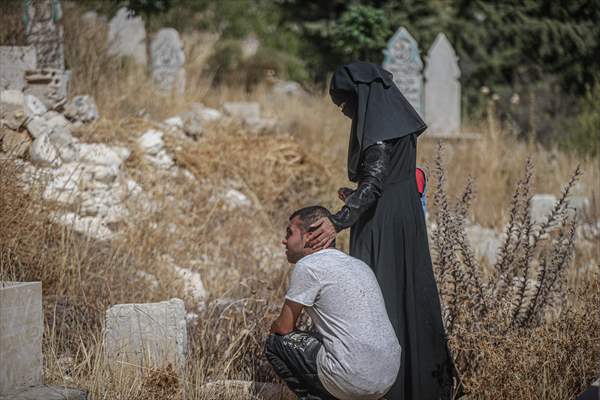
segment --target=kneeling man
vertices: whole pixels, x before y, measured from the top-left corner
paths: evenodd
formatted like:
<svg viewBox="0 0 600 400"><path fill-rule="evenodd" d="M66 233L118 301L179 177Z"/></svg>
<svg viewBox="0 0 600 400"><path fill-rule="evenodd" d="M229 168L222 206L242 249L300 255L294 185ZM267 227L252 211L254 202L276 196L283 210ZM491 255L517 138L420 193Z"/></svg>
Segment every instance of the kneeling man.
<svg viewBox="0 0 600 400"><path fill-rule="evenodd" d="M400 365L400 346L386 311L382 294L372 270L363 262L333 248L326 249L315 252L305 244L309 226L320 218L329 216L328 210L318 206L299 209L291 215L284 241L288 261L295 264L281 313L273 323L265 348L265 355L276 372L301 399L379 399L388 391L395 381ZM304 308L314 323L317 333L311 333L295 330L296 321Z"/></svg>

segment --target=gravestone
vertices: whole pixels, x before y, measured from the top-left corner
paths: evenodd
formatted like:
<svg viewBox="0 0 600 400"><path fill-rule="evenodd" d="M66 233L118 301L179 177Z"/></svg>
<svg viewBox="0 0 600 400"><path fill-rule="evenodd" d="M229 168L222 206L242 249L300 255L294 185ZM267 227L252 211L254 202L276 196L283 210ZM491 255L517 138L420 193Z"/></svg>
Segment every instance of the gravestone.
<svg viewBox="0 0 600 400"><path fill-rule="evenodd" d="M109 53L113 55L126 56L131 56L138 64L147 65L146 40L146 33L144 23L141 17L133 16L127 8L122 7L110 21L108 31Z"/></svg>
<svg viewBox="0 0 600 400"><path fill-rule="evenodd" d="M0 281L0 366L0 395L6 395L25 387L42 385L42 345L43 325L42 302L42 290L41 282L12 282Z"/></svg>
<svg viewBox="0 0 600 400"><path fill-rule="evenodd" d="M25 10L25 28L27 44L32 46L36 49L37 65L38 68L49 68L61 70L65 70L64 51L63 28L60 22L62 15L62 11L59 0L24 0Z"/></svg>
<svg viewBox="0 0 600 400"><path fill-rule="evenodd" d="M163 368L170 364L180 372L184 370L187 351L187 330L183 300L174 298L170 300L157 303L133 304L122 304L114 305L106 311L106 328L104 338L104 347L107 358L113 362L113 366L120 368L132 367L140 370L145 367Z"/></svg>
<svg viewBox="0 0 600 400"><path fill-rule="evenodd" d="M418 113L423 116L423 79L422 75L423 65L417 43L415 40L405 28L400 27L388 42L387 47L384 51L384 57L383 68L387 70L393 74L393 80L404 96Z"/></svg>
<svg viewBox="0 0 600 400"><path fill-rule="evenodd" d="M36 60L36 52L34 46L0 46L0 90L17 90L22 91L25 86L25 71L35 69L37 65Z"/></svg>
<svg viewBox="0 0 600 400"><path fill-rule="evenodd" d="M160 89L166 92L171 92L174 88L177 94L183 94L185 89L185 68L184 70L185 57L183 46L179 33L174 28L164 28L158 31L151 44L152 75L155 83Z"/></svg>
<svg viewBox="0 0 600 400"><path fill-rule="evenodd" d="M429 51L425 71L425 119L431 133L446 136L456 135L460 132L461 122L461 89L459 80L460 74L457 56L449 41L443 33L439 33Z"/></svg>

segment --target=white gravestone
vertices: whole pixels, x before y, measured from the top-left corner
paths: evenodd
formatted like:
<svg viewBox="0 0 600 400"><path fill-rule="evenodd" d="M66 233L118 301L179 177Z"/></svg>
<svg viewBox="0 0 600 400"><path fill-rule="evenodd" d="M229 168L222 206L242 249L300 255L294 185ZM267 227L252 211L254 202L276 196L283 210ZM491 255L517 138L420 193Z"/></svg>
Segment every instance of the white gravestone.
<svg viewBox="0 0 600 400"><path fill-rule="evenodd" d="M0 46L0 90L17 90L22 91L25 86L25 71L35 69L37 65L36 58L36 52L34 46Z"/></svg>
<svg viewBox="0 0 600 400"><path fill-rule="evenodd" d="M427 59L427 66L425 70L425 119L431 133L447 136L455 135L460 132L461 124L461 88L459 80L460 71L456 54L449 41L443 33L439 33L429 51Z"/></svg>
<svg viewBox="0 0 600 400"><path fill-rule="evenodd" d="M60 22L62 16L62 12L59 0L25 0L25 20L26 24L25 28L27 44L32 46L36 49L37 63L37 68L49 68L61 70L65 70L63 28Z"/></svg>
<svg viewBox="0 0 600 400"><path fill-rule="evenodd" d="M395 83L404 96L418 113L422 116L423 102L423 79L422 75L423 65L417 43L415 40L405 28L400 27L388 42L387 47L384 51L384 56L383 68L391 72Z"/></svg>
<svg viewBox="0 0 600 400"><path fill-rule="evenodd" d="M146 40L146 33L143 19L132 15L126 8L121 8L114 17L110 20L108 33L109 49L110 54L124 56L131 56L138 64L147 65Z"/></svg>
<svg viewBox="0 0 600 400"><path fill-rule="evenodd" d="M183 44L177 31L172 28L162 28L156 35L151 44L152 73L155 84L162 90L166 92L171 92L174 88L177 94L183 94L185 89L185 71L184 67L185 61L185 55L183 49Z"/></svg>
<svg viewBox="0 0 600 400"><path fill-rule="evenodd" d="M23 388L42 384L42 346L43 324L41 282L12 282L0 281L0 396L9 394Z"/></svg>
<svg viewBox="0 0 600 400"><path fill-rule="evenodd" d="M104 347L106 356L116 364L112 364L118 368L135 367L148 367L163 368L170 364L179 371L184 371L187 348L186 311L182 300L176 298L158 303L132 304L118 304L108 309L106 313L106 329L104 339Z"/></svg>

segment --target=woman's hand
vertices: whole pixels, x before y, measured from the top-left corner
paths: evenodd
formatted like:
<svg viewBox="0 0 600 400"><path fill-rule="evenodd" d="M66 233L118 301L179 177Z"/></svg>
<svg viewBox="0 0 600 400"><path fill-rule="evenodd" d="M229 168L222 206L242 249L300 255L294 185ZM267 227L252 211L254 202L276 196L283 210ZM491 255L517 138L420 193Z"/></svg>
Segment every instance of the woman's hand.
<svg viewBox="0 0 600 400"><path fill-rule="evenodd" d="M310 228L315 230L309 233L306 242L308 247L312 248L313 250L318 251L329 247L336 237L336 230L331 222L328 217L323 217L311 225Z"/></svg>
<svg viewBox="0 0 600 400"><path fill-rule="evenodd" d="M338 196L341 201L345 202L346 198L354 192L354 190L346 187L343 187L338 189Z"/></svg>

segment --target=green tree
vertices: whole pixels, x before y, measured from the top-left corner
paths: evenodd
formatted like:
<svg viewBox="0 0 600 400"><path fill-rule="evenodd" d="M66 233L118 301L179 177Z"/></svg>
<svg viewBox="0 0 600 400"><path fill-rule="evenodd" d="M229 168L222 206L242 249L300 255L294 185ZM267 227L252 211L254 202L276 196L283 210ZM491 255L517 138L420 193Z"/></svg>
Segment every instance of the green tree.
<svg viewBox="0 0 600 400"><path fill-rule="evenodd" d="M353 5L342 14L331 30L331 38L335 49L343 56L353 59L358 59L376 62L380 62L382 57L381 50L385 47L386 41L391 33L389 22L383 10L369 6L359 5Z"/></svg>

